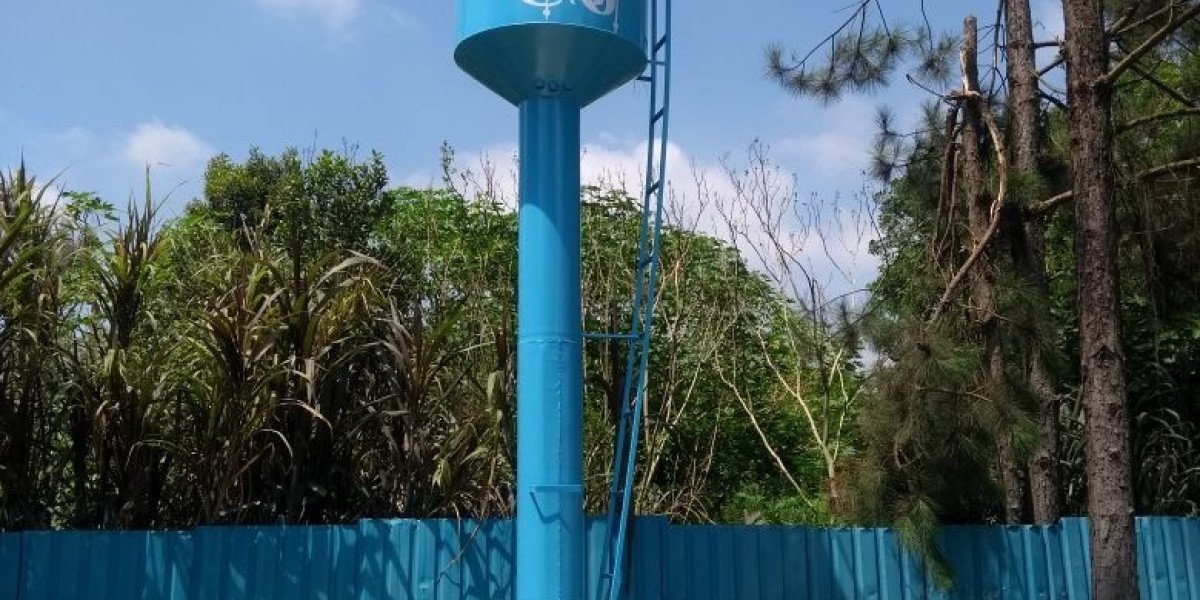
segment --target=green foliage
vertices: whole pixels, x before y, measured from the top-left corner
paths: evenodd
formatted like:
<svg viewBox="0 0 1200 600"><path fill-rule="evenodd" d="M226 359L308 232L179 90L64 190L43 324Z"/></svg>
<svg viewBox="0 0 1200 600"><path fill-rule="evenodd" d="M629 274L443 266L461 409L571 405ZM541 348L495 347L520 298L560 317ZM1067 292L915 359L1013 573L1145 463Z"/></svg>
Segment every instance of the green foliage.
<svg viewBox="0 0 1200 600"><path fill-rule="evenodd" d="M912 61L915 76L922 81L935 84L947 81L952 73L950 66L958 43L953 37L936 37L926 22L922 27L906 27L888 23L883 3L878 0L860 0L851 5L848 18L827 38L803 55L790 54L780 43L768 46L766 53L769 74L785 89L795 94L830 102L840 99L844 94L875 91L887 86L890 78L908 60ZM819 55L823 62L815 65L810 63Z"/></svg>
<svg viewBox="0 0 1200 600"><path fill-rule="evenodd" d="M764 492L759 485L751 483L736 492L723 509L721 520L725 522L741 522L747 524L808 524L821 525L831 523L835 518L825 498L821 497L810 498L799 496L791 496Z"/></svg>
<svg viewBox="0 0 1200 600"><path fill-rule="evenodd" d="M996 331L1003 349L1004 377L1000 385L985 382L981 343L966 290L937 324L927 323L928 310L972 245L964 208L944 196L942 162L947 144L936 119L926 115L923 131L895 153L903 167L880 195L880 236L871 249L886 265L873 285L872 310L865 329L884 362L871 378L860 430L865 443L855 478L865 500L856 511L860 519L896 524L901 530L932 515L940 522L988 522L1000 519L1001 484L995 441L1003 434L1022 463L1039 441L1033 418L1036 402L1023 384L1026 349L1037 347L1059 383L1056 391L1063 400L1057 461L1069 515L1086 511L1082 415L1076 403L1079 379L1071 365L1079 362L1073 220L1070 210L1053 211L1044 221L1048 297L1012 272L1025 257L1023 211L1062 191L1069 179L1065 114L1049 106L1041 117L1045 127L1037 174L1011 173L1001 233L989 251L998 258L983 274L996 288ZM1129 76L1116 90L1117 143L1122 309L1125 362L1132 422L1136 505L1141 513L1196 514L1196 414L1194 399L1196 342L1193 332L1200 282L1196 278L1198 218L1193 171L1147 171L1194 155L1195 118L1179 112L1176 100L1142 76ZM1181 85L1200 65L1194 56L1154 61L1153 74L1166 85ZM929 537L913 536L914 547L929 547Z"/></svg>
<svg viewBox="0 0 1200 600"><path fill-rule="evenodd" d="M15 173L0 176L0 527L35 527L48 524L52 510L55 474L60 466L52 448L40 444L41 432L62 426L61 415L50 410L54 401L55 383L61 373L61 366L49 346L58 334L62 316L57 303L60 291L59 274L66 260L64 241L53 229L50 212L46 207L54 201L49 194L50 187L41 185L27 174L23 164Z"/></svg>
<svg viewBox="0 0 1200 600"><path fill-rule="evenodd" d="M365 160L359 161L350 153L340 153L324 150L307 159L293 148L276 157L267 156L252 148L245 163L239 164L223 153L210 160L205 177L205 194L209 207L227 230L258 229L280 247L295 247L308 258L329 250L366 251L376 223L388 214L391 196L385 192L387 175L381 154L373 153Z"/></svg>
<svg viewBox="0 0 1200 600"><path fill-rule="evenodd" d="M897 517L892 524L896 531L901 544L921 557L925 557L924 567L937 587L944 590L951 589L953 582L953 574L947 566L948 562L935 541L941 522L937 508L924 499L917 497L908 501L907 505L897 507Z"/></svg>
<svg viewBox="0 0 1200 600"><path fill-rule="evenodd" d="M0 237L0 393L0 527L174 527L205 523L338 523L362 517L498 515L513 510L516 215L487 196L467 197L452 189L384 189L386 177L378 154L365 161L327 151L307 160L294 150L272 157L255 150L241 163L220 155L208 167L204 196L171 222L156 224L152 189L117 222L112 206L92 194L68 192L59 204L36 201L23 172L4 182L3 233ZM792 307L729 246L715 239L672 227L664 235L659 337L654 345L637 502L639 509L704 522L761 510L772 521L832 521L825 471L800 411L763 370L763 352L781 352L808 321L785 315ZM617 331L628 326L639 217L637 204L621 191L585 188L584 313L588 330ZM597 343L585 347L588 507L601 512L606 501L615 399L625 376L623 343ZM806 491L797 495L764 452L748 419L711 366L717 361L736 367L736 386L755 401L755 414ZM825 378L781 355L777 361L814 390Z"/></svg>

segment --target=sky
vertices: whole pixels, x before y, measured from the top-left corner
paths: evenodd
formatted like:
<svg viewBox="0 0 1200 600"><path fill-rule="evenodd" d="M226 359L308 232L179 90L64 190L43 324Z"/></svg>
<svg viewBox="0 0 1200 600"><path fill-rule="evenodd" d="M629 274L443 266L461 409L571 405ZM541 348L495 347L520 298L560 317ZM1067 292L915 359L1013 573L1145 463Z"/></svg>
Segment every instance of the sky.
<svg viewBox="0 0 1200 600"><path fill-rule="evenodd" d="M455 20L452 0L207 0L196 2L153 0L23 0L9 3L0 22L0 54L6 61L0 89L0 168L9 168L22 159L43 178L60 173L61 187L95 192L119 206L134 192L140 194L147 164L159 196L170 193L163 212L169 216L201 192L204 164L216 152L243 158L252 146L273 154L288 147L378 150L384 155L394 185L431 185L440 181L439 146L448 141L466 167L486 159L508 166L516 146L517 111L460 72L453 62ZM887 104L905 116L925 98L920 90L897 84L872 96L849 98L829 106L789 95L765 76L764 49L772 41L807 50L845 18L849 0L679 0L675 5L675 42L670 175L678 191L692 188L692 173L720 173L722 164L744 163L749 144L760 139L803 197L848 198L863 190L876 106ZM616 173L637 178L643 160L647 94L644 85L630 84L584 110L584 178ZM968 11L988 22L995 11L995 0L924 0L935 30L956 30ZM1055 0L1033 0L1041 32L1061 29ZM892 22L915 22L919 1L884 1Z"/></svg>

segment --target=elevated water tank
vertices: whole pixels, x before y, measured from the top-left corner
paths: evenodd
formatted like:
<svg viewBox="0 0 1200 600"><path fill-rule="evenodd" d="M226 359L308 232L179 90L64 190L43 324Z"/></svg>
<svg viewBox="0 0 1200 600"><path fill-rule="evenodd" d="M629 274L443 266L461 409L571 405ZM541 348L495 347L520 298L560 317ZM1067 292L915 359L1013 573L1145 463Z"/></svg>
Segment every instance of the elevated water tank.
<svg viewBox="0 0 1200 600"><path fill-rule="evenodd" d="M646 0L459 0L457 63L462 69L514 105L532 97L554 95L574 100L578 106L585 106L640 74L646 63Z"/></svg>

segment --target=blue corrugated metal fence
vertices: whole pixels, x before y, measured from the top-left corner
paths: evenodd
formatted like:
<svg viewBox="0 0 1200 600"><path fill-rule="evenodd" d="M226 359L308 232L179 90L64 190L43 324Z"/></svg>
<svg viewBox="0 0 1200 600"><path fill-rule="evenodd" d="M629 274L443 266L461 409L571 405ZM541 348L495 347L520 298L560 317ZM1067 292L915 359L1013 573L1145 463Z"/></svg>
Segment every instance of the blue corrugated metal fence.
<svg viewBox="0 0 1200 600"><path fill-rule="evenodd" d="M356 526L204 528L183 532L39 532L0 534L0 600L286 600L487 600L512 598L513 528L508 521L364 521ZM1088 535L1086 519L1068 519L1053 527L952 527L945 530L940 541L956 572L955 588L948 594L935 590L913 558L900 550L893 532L883 529L822 529L764 526L677 526L655 518L641 518L634 523L630 589L633 600L929 600L1088 599ZM1200 519L1150 518L1138 521L1141 598L1153 600L1200 600ZM597 582L606 537L601 520L589 524L589 581Z"/></svg>

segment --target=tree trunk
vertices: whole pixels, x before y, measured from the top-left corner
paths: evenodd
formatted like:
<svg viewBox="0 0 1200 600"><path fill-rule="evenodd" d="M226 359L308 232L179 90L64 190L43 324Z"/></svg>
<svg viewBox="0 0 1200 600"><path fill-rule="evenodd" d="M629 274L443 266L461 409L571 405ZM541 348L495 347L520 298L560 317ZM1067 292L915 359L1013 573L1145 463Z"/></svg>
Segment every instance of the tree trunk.
<svg viewBox="0 0 1200 600"><path fill-rule="evenodd" d="M1038 145L1038 117L1040 110L1038 73L1036 65L1030 0L1005 0L1006 48L1006 61L1009 90L1008 102L1010 127L1009 138L1009 147L1012 152L1013 166L1019 171L1031 174L1037 171Z"/></svg>
<svg viewBox="0 0 1200 600"><path fill-rule="evenodd" d="M1138 595L1131 474L1130 433L1120 331L1117 245L1112 158L1111 87L1107 80L1108 50L1102 0L1064 0L1064 15L1066 28L1064 50L1067 64L1069 119L1074 182L1080 357L1081 401L1086 417L1085 431L1088 484L1088 511L1091 521L1093 599L1098 600L1128 600Z"/></svg>
<svg viewBox="0 0 1200 600"><path fill-rule="evenodd" d="M1040 349L1036 345L1026 350L1026 377L1031 392L1038 402L1037 421L1039 436L1038 443L1029 462L1029 479L1034 523L1044 525L1054 524L1061 518L1062 508L1058 469L1059 459L1058 454L1059 416L1060 402L1055 391L1055 382L1046 364Z"/></svg>
<svg viewBox="0 0 1200 600"><path fill-rule="evenodd" d="M1000 217L993 212L993 200L986 191L982 151L984 102L979 93L977 56L978 52L978 31L975 16L965 19L962 58L964 82L962 147L961 151L964 193L968 203L968 224L974 248L980 248L986 244L992 220ZM1009 402L1004 392L1005 382L1004 361L997 328L997 312L994 252L985 248L972 273L972 301L976 323L983 348L983 373L990 396L1002 415L1006 413ZM1004 503L1005 521L1009 523L1021 522L1024 493L1020 468L1007 424L1011 419L1003 419L997 428L995 440L999 470L1004 489Z"/></svg>
<svg viewBox="0 0 1200 600"><path fill-rule="evenodd" d="M1037 175L1039 138L1038 116L1040 111L1039 80L1037 71L1030 4L1029 0L1005 0L1006 61L1009 86L1008 109L1010 129L1009 135L1012 163L1016 171L1029 175ZM1061 517L1061 507L1057 468L1058 409L1059 405L1054 377L1050 371L1040 345L1034 340L1025 350L1025 370L1026 382L1037 403L1039 442L1028 465L1029 478L1034 522L1041 524L1052 524ZM1045 261L1045 232L1040 217L1024 223L1023 240L1013 240L1014 246L1020 244L1016 266L1019 274L1037 293L1036 306L1037 318L1045 322L1049 320L1048 305L1049 289Z"/></svg>

